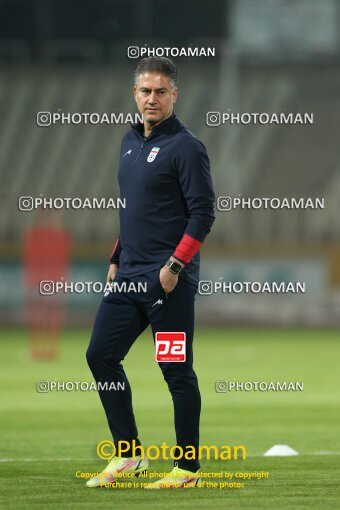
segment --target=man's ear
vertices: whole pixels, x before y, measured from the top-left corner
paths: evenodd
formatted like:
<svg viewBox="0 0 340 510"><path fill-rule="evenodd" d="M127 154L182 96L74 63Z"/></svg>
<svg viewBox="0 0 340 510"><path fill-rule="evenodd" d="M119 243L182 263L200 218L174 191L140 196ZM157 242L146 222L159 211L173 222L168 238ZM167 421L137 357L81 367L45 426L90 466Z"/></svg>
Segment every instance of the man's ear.
<svg viewBox="0 0 340 510"><path fill-rule="evenodd" d="M137 87L135 84L133 88L133 93L135 101L137 102L136 95L137 97Z"/></svg>
<svg viewBox="0 0 340 510"><path fill-rule="evenodd" d="M173 89L172 94L172 99L173 103L176 103L178 96L179 92L178 88L174 88L176 89Z"/></svg>

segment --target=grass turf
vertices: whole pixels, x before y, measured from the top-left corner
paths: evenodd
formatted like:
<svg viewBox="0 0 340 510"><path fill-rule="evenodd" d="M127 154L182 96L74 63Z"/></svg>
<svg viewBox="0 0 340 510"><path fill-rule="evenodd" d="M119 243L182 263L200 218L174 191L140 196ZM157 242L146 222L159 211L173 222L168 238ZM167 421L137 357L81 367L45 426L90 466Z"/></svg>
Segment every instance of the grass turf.
<svg viewBox="0 0 340 510"><path fill-rule="evenodd" d="M37 380L92 381L85 360L85 353L89 337L89 331L66 332L61 342L59 360L52 362L38 362L30 359L25 332L16 331L1 332L0 340L1 423L0 508L92 509L112 507L129 508L134 504L143 509L202 508L206 509L225 508L269 509L334 508L339 507L340 442L338 392L339 378L338 363L340 351L339 331L234 329L197 329L195 340L195 368L199 378L202 397L201 444L232 445L246 445L248 459L235 461L202 460L202 471L254 472L263 470L270 472L269 479L247 481L243 489L203 489L151 492L143 490L86 489L83 480L75 476L76 471L95 472L105 466L95 453L96 443L111 436L96 392L63 392L37 393L35 386ZM171 399L158 367L154 361L151 335L149 329L135 344L125 362L125 367L132 386L135 413L143 445L175 444ZM222 379L244 381L304 381L304 392L241 392L215 393L215 381ZM288 444L300 453L299 457L264 458L262 453L275 444ZM171 466L169 461L154 461L149 468L153 471L167 471Z"/></svg>

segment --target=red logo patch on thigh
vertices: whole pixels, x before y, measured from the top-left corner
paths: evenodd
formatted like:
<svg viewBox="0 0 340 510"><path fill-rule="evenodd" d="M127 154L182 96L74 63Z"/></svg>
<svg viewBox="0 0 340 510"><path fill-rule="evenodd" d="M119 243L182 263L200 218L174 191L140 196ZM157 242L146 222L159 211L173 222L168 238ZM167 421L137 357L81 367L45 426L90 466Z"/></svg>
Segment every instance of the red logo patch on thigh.
<svg viewBox="0 0 340 510"><path fill-rule="evenodd" d="M155 336L155 360L158 362L185 362L186 358L186 332L157 332Z"/></svg>

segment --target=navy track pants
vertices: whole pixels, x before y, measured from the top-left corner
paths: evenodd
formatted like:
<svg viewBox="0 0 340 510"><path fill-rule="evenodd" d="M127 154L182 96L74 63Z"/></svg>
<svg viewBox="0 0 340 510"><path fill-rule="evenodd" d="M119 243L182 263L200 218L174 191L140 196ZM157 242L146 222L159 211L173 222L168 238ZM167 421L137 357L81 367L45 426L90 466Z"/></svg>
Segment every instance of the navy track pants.
<svg viewBox="0 0 340 510"><path fill-rule="evenodd" d="M134 439L139 446L138 432L132 406L132 395L130 386L123 367L122 362L137 338L150 323L154 339L156 332L186 332L186 362L160 362L159 365L172 397L174 409L174 419L177 445L185 450L186 446L192 446L197 450L199 443L199 424L201 405L201 400L197 377L193 369L194 302L197 289L194 285L180 278L177 285L171 293L166 294L159 281L160 268L143 275L125 278L117 274L114 281L119 285L125 282L127 291L111 292L104 297L97 313L89 346L86 355L88 364L96 381L118 384L124 382L125 391L109 391L105 389L99 389L99 393L113 438L115 444L122 440L130 442ZM195 460L179 459L178 467L196 472L200 466L197 456ZM147 285L147 292L128 292L130 285ZM141 365L138 369L147 371L147 366ZM159 441L163 441L159 430ZM129 452L124 456L131 456Z"/></svg>

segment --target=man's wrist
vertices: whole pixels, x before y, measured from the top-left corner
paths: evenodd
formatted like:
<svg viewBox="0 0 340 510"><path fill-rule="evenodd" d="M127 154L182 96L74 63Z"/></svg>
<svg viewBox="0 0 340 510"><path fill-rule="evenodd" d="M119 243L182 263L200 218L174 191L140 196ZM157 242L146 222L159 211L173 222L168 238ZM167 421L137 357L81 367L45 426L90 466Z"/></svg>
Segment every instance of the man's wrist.
<svg viewBox="0 0 340 510"><path fill-rule="evenodd" d="M173 262L175 262L179 264L183 269L185 266L185 264L183 262L176 258L172 255L171 255L169 259L170 260Z"/></svg>
<svg viewBox="0 0 340 510"><path fill-rule="evenodd" d="M185 264L177 259L173 256L170 256L169 260L166 262L166 266L168 266L170 273L174 275L178 276L181 271L185 266Z"/></svg>

